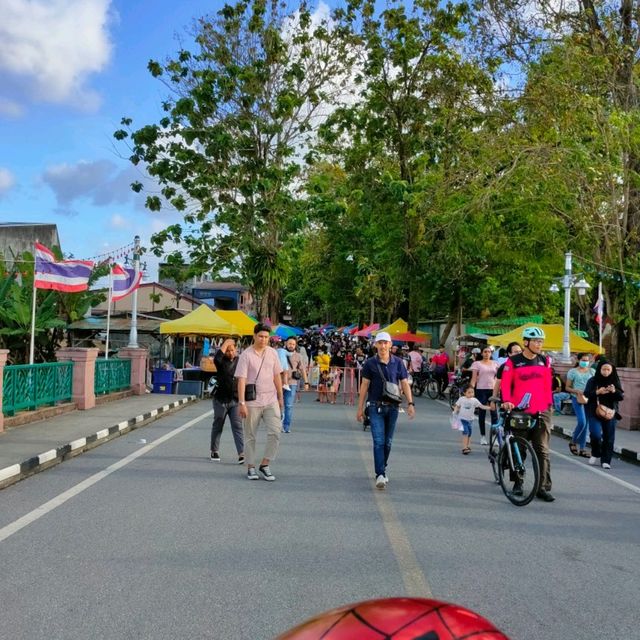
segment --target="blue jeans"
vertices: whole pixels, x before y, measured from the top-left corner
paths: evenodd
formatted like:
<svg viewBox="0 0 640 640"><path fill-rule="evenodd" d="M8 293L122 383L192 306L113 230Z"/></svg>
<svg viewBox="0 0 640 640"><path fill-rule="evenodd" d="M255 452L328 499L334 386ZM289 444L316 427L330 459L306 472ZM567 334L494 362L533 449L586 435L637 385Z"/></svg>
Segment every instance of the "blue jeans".
<svg viewBox="0 0 640 640"><path fill-rule="evenodd" d="M572 435L571 442L577 444L580 450L584 450L586 447L586 442L588 430L588 424L584 405L577 402L576 396L571 397L574 412L577 420L577 424Z"/></svg>
<svg viewBox="0 0 640 640"><path fill-rule="evenodd" d="M562 408L562 403L566 400L573 399L576 397L566 392L553 392L553 400L554 410L560 415Z"/></svg>
<svg viewBox="0 0 640 640"><path fill-rule="evenodd" d="M603 420L591 414L588 418L590 435L591 449L592 456L601 459L601 463L611 463L615 439L615 430L616 422L615 418L611 420Z"/></svg>
<svg viewBox="0 0 640 640"><path fill-rule="evenodd" d="M290 432L291 425L293 414L293 410L297 388L297 384L293 384L289 383L290 391L283 390L284 405L283 422L283 431L287 433Z"/></svg>
<svg viewBox="0 0 640 640"><path fill-rule="evenodd" d="M463 435L466 436L470 437L472 434L472 421L461 419L460 421L463 427Z"/></svg>
<svg viewBox="0 0 640 640"><path fill-rule="evenodd" d="M398 407L393 405L383 405L377 406L373 402L369 408L370 427L373 443L373 451L375 475L385 475L393 437L398 416Z"/></svg>

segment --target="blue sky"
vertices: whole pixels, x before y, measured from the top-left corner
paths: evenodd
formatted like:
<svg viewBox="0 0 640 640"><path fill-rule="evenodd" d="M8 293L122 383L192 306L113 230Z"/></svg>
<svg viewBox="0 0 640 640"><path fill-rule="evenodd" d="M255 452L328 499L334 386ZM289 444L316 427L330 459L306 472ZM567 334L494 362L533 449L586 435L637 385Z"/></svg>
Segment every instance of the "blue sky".
<svg viewBox="0 0 640 640"><path fill-rule="evenodd" d="M111 137L124 115L134 118L134 127L158 121L161 116L160 104L167 94L163 84L151 77L146 68L149 58L162 60L179 50L176 33L187 39L187 29L196 17L214 13L224 3L219 0L0 0L0 204L0 222L44 222L57 224L63 251L77 258L89 258L111 252L131 243L137 233L146 244L151 234L173 221L168 214L148 213L143 206L144 196L132 193L128 184L141 177L126 159L127 149ZM157 279L157 259L148 259L148 279Z"/></svg>

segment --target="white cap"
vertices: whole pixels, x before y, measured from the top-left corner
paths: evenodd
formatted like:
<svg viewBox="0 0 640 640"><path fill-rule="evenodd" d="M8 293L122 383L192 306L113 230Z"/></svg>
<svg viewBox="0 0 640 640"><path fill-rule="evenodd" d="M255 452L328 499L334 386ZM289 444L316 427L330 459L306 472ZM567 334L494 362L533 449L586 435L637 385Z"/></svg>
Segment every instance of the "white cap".
<svg viewBox="0 0 640 640"><path fill-rule="evenodd" d="M378 332L375 338L375 343L379 342L380 341L385 341L392 342L390 334L382 331L383 332Z"/></svg>

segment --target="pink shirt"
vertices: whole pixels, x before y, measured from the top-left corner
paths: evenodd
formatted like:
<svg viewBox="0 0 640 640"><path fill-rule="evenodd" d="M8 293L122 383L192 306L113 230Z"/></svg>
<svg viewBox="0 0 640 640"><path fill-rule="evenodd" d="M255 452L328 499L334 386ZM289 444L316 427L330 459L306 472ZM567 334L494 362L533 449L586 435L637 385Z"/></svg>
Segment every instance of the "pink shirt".
<svg viewBox="0 0 640 640"><path fill-rule="evenodd" d="M420 353L416 351L409 351L409 355L411 362L411 372L420 372L422 368L423 359Z"/></svg>
<svg viewBox="0 0 640 640"><path fill-rule="evenodd" d="M256 384L256 400L247 402L248 407L264 407L278 402L277 391L273 377L281 373L282 369L277 351L271 347L267 347L262 355L258 354L252 345L240 354L235 373L235 378L245 378L247 384Z"/></svg>
<svg viewBox="0 0 640 640"><path fill-rule="evenodd" d="M478 373L476 381L476 388L485 390L488 389L493 389L496 373L498 368L498 364L495 361L491 360L486 364L482 361L477 361L472 364L470 368L471 371L477 371Z"/></svg>

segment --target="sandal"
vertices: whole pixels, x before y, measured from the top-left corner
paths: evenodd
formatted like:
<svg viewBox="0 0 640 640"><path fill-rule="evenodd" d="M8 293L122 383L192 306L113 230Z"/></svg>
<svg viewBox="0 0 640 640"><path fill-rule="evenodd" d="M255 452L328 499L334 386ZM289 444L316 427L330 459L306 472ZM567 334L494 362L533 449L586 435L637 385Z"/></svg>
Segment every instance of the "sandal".
<svg viewBox="0 0 640 640"><path fill-rule="evenodd" d="M586 450L580 450L578 455L581 457L588 458L592 457L591 456L590 452L589 452Z"/></svg>
<svg viewBox="0 0 640 640"><path fill-rule="evenodd" d="M579 455L578 450L577 444L573 442L570 442L569 444L569 448L571 453L576 456Z"/></svg>
<svg viewBox="0 0 640 640"><path fill-rule="evenodd" d="M471 449L467 447L462 449L462 454L467 455L471 452Z"/></svg>

